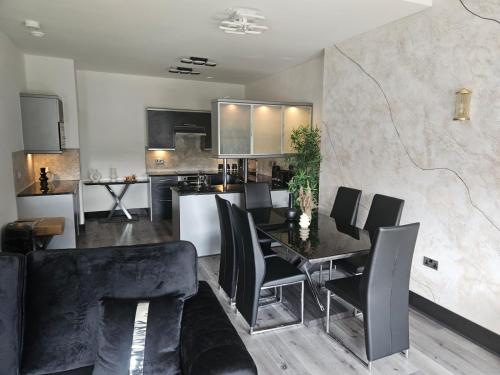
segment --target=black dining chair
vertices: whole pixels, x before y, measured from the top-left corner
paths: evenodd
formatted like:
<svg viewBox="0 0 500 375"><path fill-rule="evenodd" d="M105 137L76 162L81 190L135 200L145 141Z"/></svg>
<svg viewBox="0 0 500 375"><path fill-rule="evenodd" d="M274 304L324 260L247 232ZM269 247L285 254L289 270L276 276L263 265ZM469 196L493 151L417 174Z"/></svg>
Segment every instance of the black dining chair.
<svg viewBox="0 0 500 375"><path fill-rule="evenodd" d="M360 202L362 191L360 190L343 186L339 186L330 215L336 221L337 225L344 227L354 227L356 226L358 210ZM332 279L332 268L337 265L331 260L329 263L329 279ZM322 284L323 264L320 264L319 269L319 283Z"/></svg>
<svg viewBox="0 0 500 375"><path fill-rule="evenodd" d="M236 307L248 324L250 334L261 333L279 329L302 325L304 313L304 283L306 276L292 265L280 257L263 257L254 222L251 214L233 204L233 211L239 234L237 243L239 271L237 284L236 301ZM301 283L301 294L300 317L297 322L284 324L269 328L255 329L257 319L261 290L280 288L280 297L282 293L282 287Z"/></svg>
<svg viewBox="0 0 500 375"><path fill-rule="evenodd" d="M233 227L233 223L231 203L227 200L222 198L217 194L215 197L218 212L220 228L221 244L219 275L218 282L220 287L226 294L229 298L230 303L233 301L236 293L237 269L236 239Z"/></svg>
<svg viewBox="0 0 500 375"><path fill-rule="evenodd" d="M373 245L368 257L367 264L363 274L329 281L324 284L327 290L326 331L330 335L330 303L332 295L339 297L353 306L363 314L365 338L365 347L367 362L350 349L336 336L331 336L338 341L366 365L370 369L373 361L400 352L408 356L409 348L409 283L413 254L420 224L415 223L402 226L384 227L375 230Z"/></svg>
<svg viewBox="0 0 500 375"><path fill-rule="evenodd" d="M245 206L247 210L257 208L273 208L272 202L270 186L268 183L260 182L262 183L247 183L244 185L245 195Z"/></svg>
<svg viewBox="0 0 500 375"><path fill-rule="evenodd" d="M272 203L271 190L269 183L262 182L260 183L247 183L244 185L245 195L245 206L247 210L259 208L271 208L273 207ZM262 233L263 232L258 231L259 240L260 240L263 251L267 256L274 253L271 249L272 239Z"/></svg>
<svg viewBox="0 0 500 375"><path fill-rule="evenodd" d="M231 204L228 200L224 199L218 195L215 196L219 219L221 242L221 246L219 272L219 278L218 280L220 288L225 292L229 299L230 304L234 302L236 291L236 286L238 271L238 265L236 243L238 235L236 225L234 221ZM276 256L276 253L272 252L266 252L264 247L263 252L265 257L270 256Z"/></svg>
<svg viewBox="0 0 500 375"><path fill-rule="evenodd" d="M373 198L365 224L364 229L368 231L372 240L373 240L377 229L381 227L387 227L399 225L404 205L404 200L397 198L379 194L375 194ZM350 274L361 274L367 261L367 255L361 255L338 261L335 264Z"/></svg>

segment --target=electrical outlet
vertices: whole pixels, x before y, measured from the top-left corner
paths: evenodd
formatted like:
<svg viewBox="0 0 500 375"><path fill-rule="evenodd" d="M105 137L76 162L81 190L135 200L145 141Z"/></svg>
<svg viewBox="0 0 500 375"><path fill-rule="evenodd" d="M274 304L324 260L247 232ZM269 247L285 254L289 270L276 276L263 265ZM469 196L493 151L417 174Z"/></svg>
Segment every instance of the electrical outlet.
<svg viewBox="0 0 500 375"><path fill-rule="evenodd" d="M164 160L162 159L155 159L155 165L164 165Z"/></svg>
<svg viewBox="0 0 500 375"><path fill-rule="evenodd" d="M423 264L428 267L429 267L435 270L438 270L438 261L424 256L423 260Z"/></svg>

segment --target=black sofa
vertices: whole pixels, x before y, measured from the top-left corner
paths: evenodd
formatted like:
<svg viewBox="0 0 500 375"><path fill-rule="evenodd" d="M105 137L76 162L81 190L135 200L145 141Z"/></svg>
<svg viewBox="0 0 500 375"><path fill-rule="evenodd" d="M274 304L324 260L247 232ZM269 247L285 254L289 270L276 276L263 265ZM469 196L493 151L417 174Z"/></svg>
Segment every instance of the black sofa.
<svg viewBox="0 0 500 375"><path fill-rule="evenodd" d="M181 327L180 351L182 375L257 374L254 362L208 284L197 280L196 250L191 243L180 241L162 244L93 249L36 251L25 255L0 253L0 375L35 374L82 375L92 374L97 348L98 304L103 297L124 298L136 298L155 297L168 294L177 294L185 298Z"/></svg>

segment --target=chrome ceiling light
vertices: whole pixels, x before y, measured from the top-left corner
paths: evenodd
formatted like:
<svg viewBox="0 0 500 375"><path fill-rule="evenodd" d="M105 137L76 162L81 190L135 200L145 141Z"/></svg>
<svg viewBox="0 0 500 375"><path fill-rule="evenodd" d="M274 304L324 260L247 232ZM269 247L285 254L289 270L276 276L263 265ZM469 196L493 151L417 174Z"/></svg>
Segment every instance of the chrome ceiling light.
<svg viewBox="0 0 500 375"><path fill-rule="evenodd" d="M180 59L180 62L187 64L192 64L202 66L215 67L217 64L215 62L211 61L207 58L199 57L195 57L191 56L193 57L184 57Z"/></svg>
<svg viewBox="0 0 500 375"><path fill-rule="evenodd" d="M169 70L170 73L179 74L199 75L200 73L199 71L195 71L191 68L190 68L178 66L176 67L171 67Z"/></svg>
<svg viewBox="0 0 500 375"><path fill-rule="evenodd" d="M256 10L239 8L231 8L227 10L229 14L227 18L221 21L218 28L228 34L247 35L245 34L258 35L269 29L268 26L258 24L258 22L266 20L266 17L258 13Z"/></svg>

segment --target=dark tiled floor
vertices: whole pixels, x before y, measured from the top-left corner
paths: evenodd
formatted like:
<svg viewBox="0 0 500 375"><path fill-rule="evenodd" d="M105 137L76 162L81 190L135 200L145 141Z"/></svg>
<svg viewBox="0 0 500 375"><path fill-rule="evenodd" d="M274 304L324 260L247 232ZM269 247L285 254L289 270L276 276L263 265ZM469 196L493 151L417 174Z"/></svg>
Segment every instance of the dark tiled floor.
<svg viewBox="0 0 500 375"><path fill-rule="evenodd" d="M172 226L171 221L164 221L151 223L148 217L144 216L140 216L138 221L127 223L104 223L99 219L86 219L86 231L81 233L77 241L77 248L89 248L113 246L142 244L164 242L172 240Z"/></svg>

